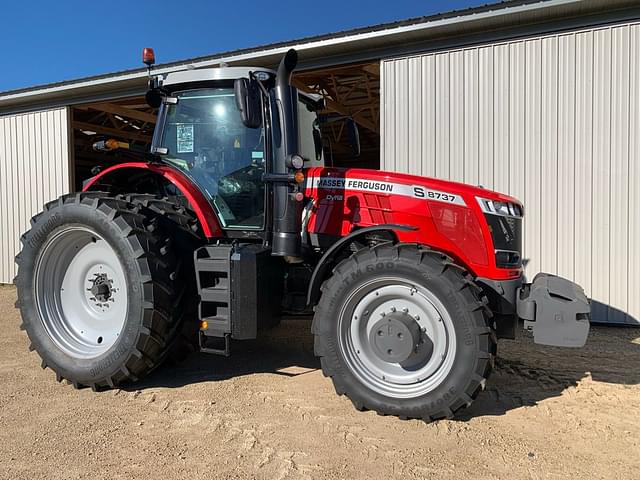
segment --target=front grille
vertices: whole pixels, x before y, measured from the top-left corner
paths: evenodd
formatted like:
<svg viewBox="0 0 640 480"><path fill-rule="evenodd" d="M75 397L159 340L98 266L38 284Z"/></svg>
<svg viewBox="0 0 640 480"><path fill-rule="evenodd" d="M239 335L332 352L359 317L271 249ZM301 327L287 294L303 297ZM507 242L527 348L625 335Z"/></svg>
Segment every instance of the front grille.
<svg viewBox="0 0 640 480"><path fill-rule="evenodd" d="M521 256L522 250L522 218L520 217L485 213L485 218L490 229L494 246L496 265L501 268L518 268L522 266L522 260Z"/></svg>

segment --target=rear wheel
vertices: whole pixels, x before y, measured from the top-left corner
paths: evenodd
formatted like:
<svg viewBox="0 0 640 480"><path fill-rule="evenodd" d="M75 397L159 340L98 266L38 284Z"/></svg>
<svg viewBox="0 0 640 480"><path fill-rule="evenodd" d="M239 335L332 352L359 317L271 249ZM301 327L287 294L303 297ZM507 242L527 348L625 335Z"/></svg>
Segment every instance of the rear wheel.
<svg viewBox="0 0 640 480"><path fill-rule="evenodd" d="M56 372L58 380L66 379L78 386L105 387L139 379L159 364L163 358L179 324L180 310L176 304L182 289L176 281L178 263L171 251L170 241L154 219L139 213L133 204L98 192L67 195L46 205L44 211L32 219L31 229L22 237L23 248L16 260L19 266L16 282L23 325L31 341L31 347L41 355L43 367L49 367Z"/></svg>
<svg viewBox="0 0 640 480"><path fill-rule="evenodd" d="M205 244L205 237L194 213L185 206L180 198L148 194L124 194L117 197L135 205L139 211L147 216L156 218L160 227L170 237L180 265L178 280L183 287L183 294L186 300L180 326L174 339L167 353L167 361L173 363L179 363L192 353L198 351L198 341L199 323L198 302L194 301L198 295L193 257L195 250Z"/></svg>
<svg viewBox="0 0 640 480"><path fill-rule="evenodd" d="M457 410L470 404L484 385L491 369L495 347L495 336L488 325L490 314L478 288L467 273L445 255L414 245L385 245L361 250L339 264L322 288L322 294L314 319L315 349L321 360L323 372L332 378L337 392L348 396L358 409L371 409L379 413L429 420L451 417Z"/></svg>

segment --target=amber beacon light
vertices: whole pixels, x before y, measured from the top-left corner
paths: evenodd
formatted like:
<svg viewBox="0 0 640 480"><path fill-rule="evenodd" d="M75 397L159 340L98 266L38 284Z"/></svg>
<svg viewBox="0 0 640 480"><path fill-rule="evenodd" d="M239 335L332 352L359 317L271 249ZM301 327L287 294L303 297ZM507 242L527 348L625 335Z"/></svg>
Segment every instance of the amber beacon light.
<svg viewBox="0 0 640 480"><path fill-rule="evenodd" d="M150 67L154 64L155 64L155 54L153 48L150 48L146 47L148 48L143 48L142 57L142 59L143 63Z"/></svg>

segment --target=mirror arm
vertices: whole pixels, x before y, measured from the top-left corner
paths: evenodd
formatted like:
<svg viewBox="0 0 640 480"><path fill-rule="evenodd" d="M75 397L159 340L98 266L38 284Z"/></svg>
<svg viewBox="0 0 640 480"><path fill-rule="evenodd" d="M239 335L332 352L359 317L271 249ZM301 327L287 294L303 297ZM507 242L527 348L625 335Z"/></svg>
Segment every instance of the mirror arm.
<svg viewBox="0 0 640 480"><path fill-rule="evenodd" d="M250 79L256 82L262 93L265 99L269 99L269 95L268 92L262 83L262 81L258 79L254 72L250 70L249 75Z"/></svg>

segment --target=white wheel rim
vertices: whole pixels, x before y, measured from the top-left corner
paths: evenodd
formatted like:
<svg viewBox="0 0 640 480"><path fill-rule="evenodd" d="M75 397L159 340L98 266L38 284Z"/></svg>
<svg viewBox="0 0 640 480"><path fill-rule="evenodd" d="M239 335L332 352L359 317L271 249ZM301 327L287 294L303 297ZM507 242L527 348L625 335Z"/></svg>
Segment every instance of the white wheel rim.
<svg viewBox="0 0 640 480"><path fill-rule="evenodd" d="M338 338L341 352L350 370L364 385L380 394L396 398L415 398L431 392L443 382L451 370L455 359L456 349L456 340L453 322L442 302L429 290L400 278L387 277L374 280L358 288L349 296L340 313ZM376 352L370 341L372 330L379 320L392 311L402 312L414 319L422 332L421 336L425 346L417 347L416 354L400 364L382 360Z"/></svg>
<svg viewBox="0 0 640 480"><path fill-rule="evenodd" d="M126 278L122 264L114 250L105 239L86 226L72 226L58 231L46 243L38 259L35 274L35 297L39 315L46 332L57 347L72 357L85 359L98 357L106 352L115 344L123 330L127 315L128 303Z"/></svg>

